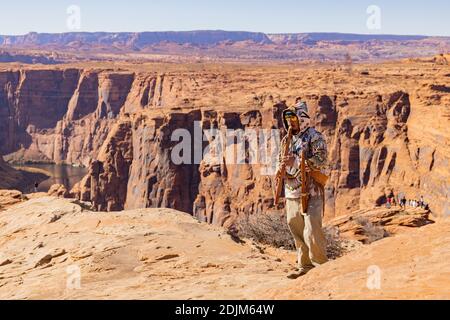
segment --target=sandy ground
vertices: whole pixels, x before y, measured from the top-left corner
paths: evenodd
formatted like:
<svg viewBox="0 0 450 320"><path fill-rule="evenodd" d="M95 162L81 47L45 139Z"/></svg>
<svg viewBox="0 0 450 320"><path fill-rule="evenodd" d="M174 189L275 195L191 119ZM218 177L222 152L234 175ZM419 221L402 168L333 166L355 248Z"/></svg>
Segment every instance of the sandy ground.
<svg viewBox="0 0 450 320"><path fill-rule="evenodd" d="M146 209L115 213L95 213L85 210L74 201L47 197L40 197L18 204L0 213L0 299L361 299L372 298L383 299L450 298L450 224L447 219L393 238L388 238L356 251L316 269L301 279L290 280L285 277L295 266L295 253L271 248L262 248L247 240L243 243L237 243L221 228L197 222L189 215L167 209Z"/></svg>

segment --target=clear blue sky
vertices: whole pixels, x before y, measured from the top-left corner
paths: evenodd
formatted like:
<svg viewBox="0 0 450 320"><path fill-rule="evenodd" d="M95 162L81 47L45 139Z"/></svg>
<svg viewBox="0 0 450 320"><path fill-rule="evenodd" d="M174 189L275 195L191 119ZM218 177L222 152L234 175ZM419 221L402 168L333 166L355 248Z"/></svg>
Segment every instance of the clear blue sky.
<svg viewBox="0 0 450 320"><path fill-rule="evenodd" d="M450 36L450 0L409 0L309 0L162 0L42 0L38 1L10 0L2 3L0 7L0 34L23 34L30 31L43 32L68 32L66 11L69 5L78 5L81 10L81 31L152 31L213 29L255 31L270 33L299 32L341 32L364 33L441 35ZM369 30L366 23L369 15L365 12L369 5L377 5L381 10L381 30Z"/></svg>

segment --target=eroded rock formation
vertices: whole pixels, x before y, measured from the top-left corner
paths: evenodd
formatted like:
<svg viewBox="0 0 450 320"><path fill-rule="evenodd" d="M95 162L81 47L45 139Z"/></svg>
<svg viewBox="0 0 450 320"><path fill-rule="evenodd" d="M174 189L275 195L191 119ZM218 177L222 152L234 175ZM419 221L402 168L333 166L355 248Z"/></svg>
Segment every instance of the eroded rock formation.
<svg viewBox="0 0 450 320"><path fill-rule="evenodd" d="M23 194L19 191L15 190L0 190L0 210L5 210L9 207L21 202L25 200L25 198Z"/></svg>
<svg viewBox="0 0 450 320"><path fill-rule="evenodd" d="M60 184L55 184L53 185L52 185L47 193L50 196L58 197L63 198L67 198L70 196L69 192L65 186Z"/></svg>
<svg viewBox="0 0 450 320"><path fill-rule="evenodd" d="M138 72L133 66L114 71L81 70L77 69L6 71L0 73L0 128L1 150L8 160L39 160L90 166L90 172L75 190L82 200L92 201L96 209L110 211L148 207L168 207L191 213L203 221L229 226L235 217L242 214L255 214L276 209L272 207L272 176L263 174L265 165L252 163L234 164L223 159L217 164L197 160L193 154L189 163L175 164L171 156L179 141L171 141L174 130L183 129L195 138L195 121L204 129L260 130L279 129L279 112L300 97L309 103L315 127L325 135L329 145L330 179L327 188L326 217L330 218L363 208L381 204L390 192L403 193L409 198L425 197L433 213L447 213L449 198L449 116L448 67L424 62L407 62L399 65L395 72L390 65L356 66L351 70L338 67L313 69L305 67L294 70L282 66L245 68L230 66L219 71L213 67L192 67L182 71L163 66ZM234 148L243 147L233 141L227 141Z"/></svg>
<svg viewBox="0 0 450 320"><path fill-rule="evenodd" d="M73 69L63 70L28 70L0 72L0 138L2 142L0 149L3 154L7 154L6 159L13 161L29 160L84 165L88 165L98 152L103 143L129 92L133 79L133 74L113 74L85 71Z"/></svg>

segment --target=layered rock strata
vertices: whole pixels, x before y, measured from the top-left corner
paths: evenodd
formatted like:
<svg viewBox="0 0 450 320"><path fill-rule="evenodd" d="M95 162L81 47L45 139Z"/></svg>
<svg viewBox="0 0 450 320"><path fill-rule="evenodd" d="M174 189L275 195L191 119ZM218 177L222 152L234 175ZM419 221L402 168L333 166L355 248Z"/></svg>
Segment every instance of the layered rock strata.
<svg viewBox="0 0 450 320"><path fill-rule="evenodd" d="M448 214L449 190L448 162L450 158L449 103L448 66L412 62L397 65L398 71L391 66L356 66L351 70L339 67L318 69L279 67L222 66L220 70L213 67L190 67L183 71L164 66L138 72L134 66L118 70L82 70L78 68L6 71L0 72L0 149L8 161L41 161L89 166L90 171L75 191L81 199L92 201L96 209L113 211L149 207L168 207L191 213L202 220L221 225L230 225L237 216L244 214L256 214L275 209L272 205L272 178L265 170L266 164L247 161L238 165L225 158L214 164L192 155L188 163L176 164L171 157L180 141L172 139L175 131L181 129L195 137L196 123L203 130L212 129L242 131L280 130L279 117L280 111L300 97L308 102L315 127L325 135L329 147L330 179L326 189L326 217L330 218L383 203L388 193L405 194L409 199L424 196L434 214ZM240 149L252 143L251 138L242 141L227 140L228 147ZM203 140L201 149L208 145Z"/></svg>

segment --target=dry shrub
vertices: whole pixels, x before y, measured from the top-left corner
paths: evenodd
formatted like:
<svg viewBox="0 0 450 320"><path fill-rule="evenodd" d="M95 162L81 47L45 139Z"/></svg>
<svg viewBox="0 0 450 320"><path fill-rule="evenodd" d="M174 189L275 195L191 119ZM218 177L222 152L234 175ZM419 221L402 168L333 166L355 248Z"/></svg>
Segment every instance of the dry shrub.
<svg viewBox="0 0 450 320"><path fill-rule="evenodd" d="M370 244L376 241L380 240L384 238L388 235L382 226L377 225L372 223L368 218L364 217L359 217L354 221L362 227L363 231L363 235L367 237L367 239L363 242L366 244Z"/></svg>
<svg viewBox="0 0 450 320"><path fill-rule="evenodd" d="M236 224L236 227L239 237L251 239L259 243L285 249L291 250L295 250L295 243L287 224L285 216L277 213L269 213L265 214L247 215L239 218Z"/></svg>
<svg viewBox="0 0 450 320"><path fill-rule="evenodd" d="M245 216L239 218L236 223L234 230L235 234L240 238L244 238L251 239L258 243L288 250L295 250L295 242L293 237L290 232L286 219L286 216L278 213L267 213L269 214L264 214ZM340 238L338 228L326 227L324 231L327 243L327 254L330 259L335 259L343 255L345 250L342 245L342 241Z"/></svg>
<svg viewBox="0 0 450 320"><path fill-rule="evenodd" d="M340 238L339 229L336 227L332 227L331 226L323 228L326 239L327 245L327 255L330 260L334 260L344 255L345 251L346 251L343 245L344 241Z"/></svg>

